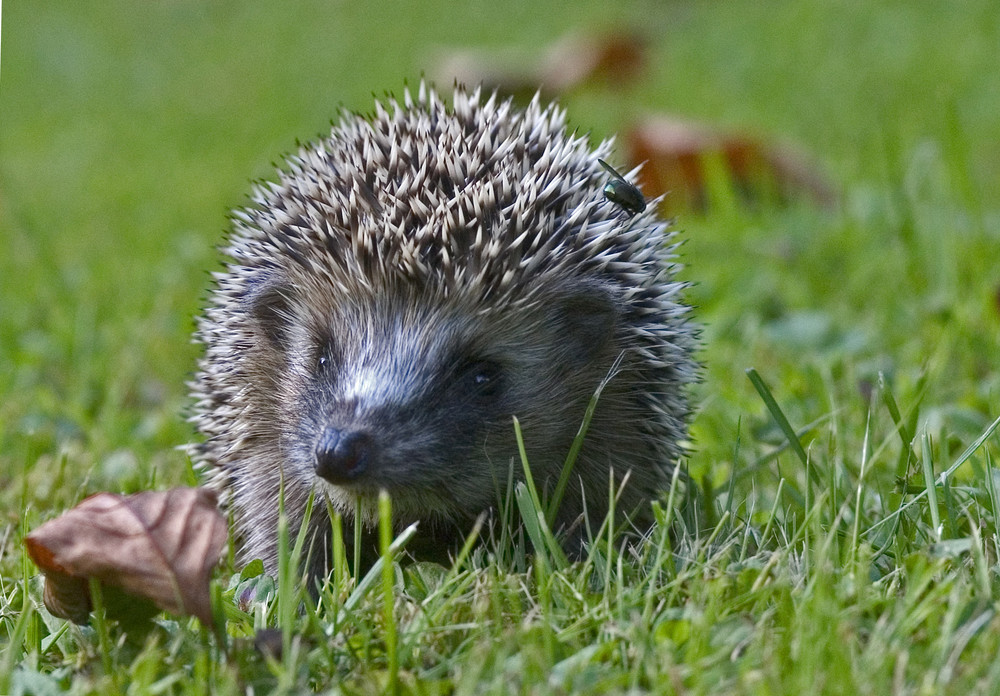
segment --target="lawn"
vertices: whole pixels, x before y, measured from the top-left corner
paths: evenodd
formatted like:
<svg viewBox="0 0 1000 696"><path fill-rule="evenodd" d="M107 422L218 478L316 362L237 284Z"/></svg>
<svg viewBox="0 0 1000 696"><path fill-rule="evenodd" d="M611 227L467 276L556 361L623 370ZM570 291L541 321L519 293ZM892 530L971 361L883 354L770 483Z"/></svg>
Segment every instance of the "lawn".
<svg viewBox="0 0 1000 696"><path fill-rule="evenodd" d="M993 2L604 2L428 3L80 2L9 2L4 13L0 91L0 693L378 693L393 688L405 693L963 694L1000 692L1000 476L993 463L1000 450L1000 244L1000 13ZM648 66L635 82L593 81L559 95L573 126L602 139L651 114L673 114L766 142L788 142L809 153L837 193L833 206L799 197L745 201L717 176L704 209L677 212L689 298L704 329L687 481L662 501L652 535L635 549L602 540L584 562L568 565L518 539L492 557L481 547L452 567L408 563L366 583L342 575L317 595L302 594L291 570L276 581L228 566L218 573L217 602L227 610L223 641L194 621L162 614L144 634L100 621L82 629L52 617L41 604L41 579L23 551L22 535L96 491L130 492L197 482L182 446L196 437L186 419L187 387L200 349L189 341L231 210L297 143L323 134L342 109L370 113L373 98L433 75L447 49L471 47L530 56L564 33L638 28L649 42ZM269 627L284 649L274 661L254 647L254 634Z"/></svg>

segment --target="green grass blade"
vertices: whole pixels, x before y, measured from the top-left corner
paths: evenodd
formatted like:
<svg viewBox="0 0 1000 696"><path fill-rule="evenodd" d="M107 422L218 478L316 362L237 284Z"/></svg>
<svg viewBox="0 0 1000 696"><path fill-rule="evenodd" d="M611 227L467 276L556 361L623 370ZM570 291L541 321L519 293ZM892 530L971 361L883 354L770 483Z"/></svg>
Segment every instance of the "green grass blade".
<svg viewBox="0 0 1000 696"><path fill-rule="evenodd" d="M548 503L546 514L546 521L550 528L554 525L556 516L588 429L601 394L606 386L618 371L624 354L620 354L612 366L607 375L601 382L588 403L584 416L565 461L556 486Z"/></svg>
<svg viewBox="0 0 1000 696"><path fill-rule="evenodd" d="M754 368L748 368L745 372L763 401L791 447L816 485L822 485L822 479L814 467L810 465L809 459L797 435L767 386Z"/></svg>
<svg viewBox="0 0 1000 696"><path fill-rule="evenodd" d="M349 611L356 609L364 598L373 587L382 580L382 575L385 562L384 557L380 557L365 574L345 601L344 608ZM418 524L414 522L398 534L389 547L392 556L398 556L417 532Z"/></svg>
<svg viewBox="0 0 1000 696"><path fill-rule="evenodd" d="M515 498L526 530L537 554L547 555L558 570L568 566L568 560L559 545L546 521L545 508L539 497L531 472L518 418L514 417L513 421L516 438L525 478L523 485L519 483L515 490Z"/></svg>
<svg viewBox="0 0 1000 696"><path fill-rule="evenodd" d="M955 461L955 462L939 475L936 480L940 482L948 478L977 451L978 451L1000 425L1000 416L986 428L986 429ZM929 487L925 487L911 499L903 504L892 513L874 524L866 530L865 535L869 534L887 524L892 523L907 509L929 494Z"/></svg>
<svg viewBox="0 0 1000 696"><path fill-rule="evenodd" d="M935 540L940 542L942 527L939 512L936 488L933 471L933 463L931 443L929 434L925 432L921 437L921 463L926 494L928 498L928 506L932 524L932 528Z"/></svg>
<svg viewBox="0 0 1000 696"><path fill-rule="evenodd" d="M391 501L387 492L383 490L379 494L379 532L382 567L381 572L383 605L382 603L383 623L385 638L385 647L388 663L389 680L388 693L395 695L399 690L399 663L397 631L395 616L395 604L394 581L395 577L394 554L392 546L392 518Z"/></svg>

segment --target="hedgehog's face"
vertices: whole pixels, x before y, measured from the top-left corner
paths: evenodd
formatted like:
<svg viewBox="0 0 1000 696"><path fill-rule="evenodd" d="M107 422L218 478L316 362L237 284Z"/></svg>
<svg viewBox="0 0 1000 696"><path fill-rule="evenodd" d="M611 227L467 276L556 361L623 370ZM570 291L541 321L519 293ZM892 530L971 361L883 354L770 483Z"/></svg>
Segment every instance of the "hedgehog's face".
<svg viewBox="0 0 1000 696"><path fill-rule="evenodd" d="M564 289L557 289L543 302L480 313L469 308L429 302L414 291L408 299L352 295L319 303L313 290L308 303L299 301L296 289L288 284L272 285L255 296L251 313L258 325L259 347L283 364L289 379L275 394L261 394L262 399L277 399L280 417L291 425L279 446L287 474L322 483L334 505L349 513L359 498L367 509L381 488L391 492L395 511L404 519L432 514L447 518L466 516L494 505L517 455L512 416L521 422L530 462L538 482L557 477L588 402L618 354L613 332L618 321L616 306L606 291L577 282Z"/></svg>

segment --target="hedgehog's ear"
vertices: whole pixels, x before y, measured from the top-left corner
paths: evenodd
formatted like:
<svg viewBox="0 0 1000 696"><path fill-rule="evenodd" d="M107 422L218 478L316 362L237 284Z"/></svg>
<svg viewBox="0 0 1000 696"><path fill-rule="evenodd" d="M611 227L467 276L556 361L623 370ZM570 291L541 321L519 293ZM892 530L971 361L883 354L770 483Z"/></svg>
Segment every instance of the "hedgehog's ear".
<svg viewBox="0 0 1000 696"><path fill-rule="evenodd" d="M250 295L248 313L256 322L260 330L269 341L278 348L286 348L288 340L290 324L293 318L292 303L293 291L289 286L278 283L267 283Z"/></svg>
<svg viewBox="0 0 1000 696"><path fill-rule="evenodd" d="M613 338L617 315L615 303L603 290L588 288L560 298L552 308L556 331L555 338L559 347L569 362L577 366L588 364L598 355L605 350Z"/></svg>

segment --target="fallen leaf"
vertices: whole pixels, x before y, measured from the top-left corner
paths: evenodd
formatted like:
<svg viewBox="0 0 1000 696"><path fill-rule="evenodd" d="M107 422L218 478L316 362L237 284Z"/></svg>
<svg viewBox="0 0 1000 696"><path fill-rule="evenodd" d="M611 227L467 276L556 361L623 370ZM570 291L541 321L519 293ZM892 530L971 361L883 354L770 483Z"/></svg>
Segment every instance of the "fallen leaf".
<svg viewBox="0 0 1000 696"><path fill-rule="evenodd" d="M629 163L634 166L644 163L642 175L646 196L653 197L669 193L668 204L700 209L707 207L709 200L709 160L714 158L722 164L723 172L733 186L745 199L754 200L776 195L786 200L804 195L825 207L835 202L834 190L816 165L800 151L787 145L770 144L746 135L726 132L692 121L662 115L647 118L629 131L627 137Z"/></svg>
<svg viewBox="0 0 1000 696"><path fill-rule="evenodd" d="M227 538L226 521L218 511L215 493L203 488L179 488L166 491L149 491L127 496L103 493L93 495L59 517L45 523L25 537L25 543L30 556L46 577L43 599L52 614L84 624L90 611L89 579L94 578L107 586L119 588L128 594L151 600L161 609L175 613L194 615L207 625L211 625L209 578L212 570L218 563Z"/></svg>
<svg viewBox="0 0 1000 696"><path fill-rule="evenodd" d="M615 88L636 80L646 66L647 45L643 37L637 33L619 32L599 35L569 34L556 41L546 49L539 67L540 84L556 93L590 82L602 80Z"/></svg>
<svg viewBox="0 0 1000 696"><path fill-rule="evenodd" d="M629 84L641 74L646 65L647 44L641 35L626 30L601 34L570 33L558 39L539 51L535 50L528 52L515 48L504 48L487 50L449 48L442 51L431 61L437 66L431 71L437 84L461 83L468 85L480 85L520 99L529 99L538 90L549 98L584 84L602 81L613 87Z"/></svg>

